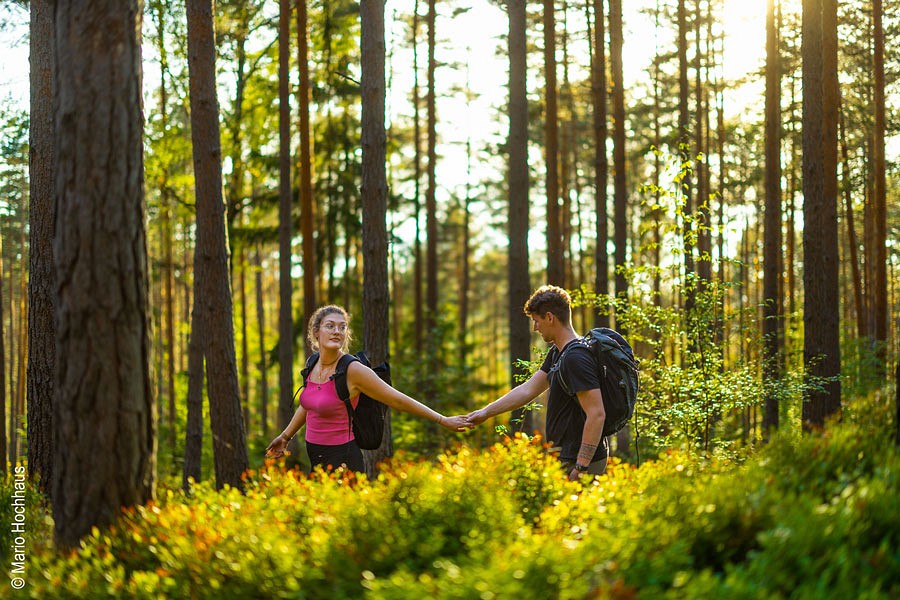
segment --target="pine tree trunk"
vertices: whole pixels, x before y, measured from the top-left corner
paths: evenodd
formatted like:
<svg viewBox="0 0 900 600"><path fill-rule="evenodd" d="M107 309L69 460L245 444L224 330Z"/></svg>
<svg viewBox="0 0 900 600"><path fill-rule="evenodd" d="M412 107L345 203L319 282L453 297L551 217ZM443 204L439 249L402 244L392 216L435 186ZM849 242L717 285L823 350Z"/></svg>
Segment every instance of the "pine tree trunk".
<svg viewBox="0 0 900 600"><path fill-rule="evenodd" d="M140 32L140 4L133 0L101 3L61 2L56 4L57 64L56 92L57 220L54 247L58 288L56 352L58 366L54 407L54 461L52 499L57 543L70 548L93 527L106 525L119 516L121 507L142 504L154 497L156 473L156 415L150 373L151 340L149 331L148 274L143 187ZM102 48L94 43L102 37Z"/></svg>
<svg viewBox="0 0 900 600"><path fill-rule="evenodd" d="M316 309L317 300L316 293L316 282L317 266L314 234L315 210L313 201L312 176L310 110L310 82L308 50L308 13L306 0L297 0L298 60L300 74L299 97L300 123L300 194L303 271L303 316L302 323L306 323Z"/></svg>
<svg viewBox="0 0 900 600"><path fill-rule="evenodd" d="M874 336L876 343L878 378L883 379L887 373L888 329L887 256L886 252L887 232L885 142L885 35L883 23L883 0L872 0L874 32L874 117L873 174L874 178L873 219L874 228L873 235L874 248L873 283Z"/></svg>
<svg viewBox="0 0 900 600"><path fill-rule="evenodd" d="M222 194L221 149L216 91L215 48L211 0L188 0L186 5L188 32L188 62L190 73L190 100L197 215L197 239L195 251L195 311L199 312L206 370L217 489L228 485L243 490L242 476L249 466L241 409L234 339L233 308L230 280L224 203Z"/></svg>
<svg viewBox="0 0 900 600"><path fill-rule="evenodd" d="M763 364L766 393L763 428L766 433L779 427L779 403L775 391L782 372L781 354L782 297L779 284L782 275L781 194L781 71L778 44L778 33L775 22L775 0L769 0L766 25L767 36L765 146L766 165L765 174L765 209L763 330L764 358Z"/></svg>
<svg viewBox="0 0 900 600"><path fill-rule="evenodd" d="M414 311L416 327L414 327L414 344L417 355L421 356L423 352L423 341L424 337L423 328L417 325L424 323L423 310L422 254L420 233L421 195L420 184L422 175L420 98L419 83L418 48L418 36L420 16L418 12L419 2L415 0L414 5L412 38L413 52L413 90L414 150L414 208L415 234L413 250L414 254Z"/></svg>
<svg viewBox="0 0 900 600"><path fill-rule="evenodd" d="M387 360L389 355L389 300L387 259L388 243L386 224L387 201L385 107L385 41L384 0L371 0L360 4L361 34L361 111L362 181L361 185L363 238L363 342L372 364L377 365ZM381 445L377 450L363 452L368 475L374 475L377 462L392 455L390 417L389 414Z"/></svg>
<svg viewBox="0 0 900 600"><path fill-rule="evenodd" d="M547 283L554 285L564 285L564 263L563 259L559 197L558 158L558 115L557 96L555 15L554 0L543 0L543 27L545 84L544 91L545 108L544 121L545 155L546 176L545 180L547 227Z"/></svg>
<svg viewBox="0 0 900 600"><path fill-rule="evenodd" d="M55 42L53 4L47 0L34 0L30 3L31 17L30 51L31 60L30 83L30 136L29 183L30 209L29 220L30 244L28 305L29 347L27 380L28 396L28 475L46 495L51 492L53 457L53 431L52 426L55 371L55 274L53 250L55 223L55 190L56 158L54 146L55 132L53 109L55 56ZM5 418L5 376L0 359L0 409ZM6 471L6 441L3 419L0 419L0 454ZM0 329L2 329L2 310L0 310Z"/></svg>
<svg viewBox="0 0 900 600"><path fill-rule="evenodd" d="M608 297L609 290L608 255L607 251L608 237L608 200L607 193L608 171L608 159L606 151L606 142L608 134L607 117L606 34L604 0L593 0L593 49L591 67L591 94L593 113L593 135L595 155L594 161L596 229L595 262L596 266L595 281L595 292L604 300ZM610 323L608 309L601 304L595 311L594 327L608 327Z"/></svg>
<svg viewBox="0 0 900 600"><path fill-rule="evenodd" d="M804 225L803 238L804 260L804 362L811 377L836 377L840 370L839 328L838 249L836 198L828 194L833 187L829 180L836 180L835 168L828 158L832 147L836 147L836 135L832 136L832 106L836 75L836 61L827 54L836 50L836 30L834 22L828 13L833 11L833 0L804 0L802 32L803 94L803 167ZM825 382L820 391L809 391L802 410L803 429L808 430L824 426L826 418L840 409L840 382L835 380Z"/></svg>
<svg viewBox="0 0 900 600"><path fill-rule="evenodd" d="M260 414L259 418L263 438L268 439L269 434L268 411L267 351L266 349L264 296L262 278L262 263L260 249L258 245L254 254L254 261L257 323L260 354L259 365L260 399L259 397Z"/></svg>
<svg viewBox="0 0 900 600"><path fill-rule="evenodd" d="M626 264L627 225L627 207L625 129L624 82L622 57L623 45L622 0L610 0L610 55L612 74L613 139L614 219L614 240L615 248L614 261L616 269L615 278L615 293L617 300L623 301L627 299L628 285L624 274L619 268ZM622 325L617 322L617 328Z"/></svg>
<svg viewBox="0 0 900 600"><path fill-rule="evenodd" d="M509 333L510 363L510 386L517 386L517 377L526 374L525 370L517 365L517 360L530 360L530 326L522 311L531 291L528 263L529 253L527 241L529 228L529 179L527 149L528 143L528 107L526 87L527 70L526 19L526 0L510 0L507 6L509 22L509 132L508 137L509 159L509 200L507 220L508 249L508 295L507 314ZM522 430L531 433L535 427L531 411L520 411L513 415L513 421L521 420Z"/></svg>
<svg viewBox="0 0 900 600"><path fill-rule="evenodd" d="M287 426L294 412L293 401L293 318L292 311L291 240L292 236L291 185L290 167L291 163L289 87L290 0L280 0L280 11L278 53L279 59L279 149L280 156L279 171L279 215L278 219L279 245L279 340L278 344L279 376L278 428L283 428Z"/></svg>

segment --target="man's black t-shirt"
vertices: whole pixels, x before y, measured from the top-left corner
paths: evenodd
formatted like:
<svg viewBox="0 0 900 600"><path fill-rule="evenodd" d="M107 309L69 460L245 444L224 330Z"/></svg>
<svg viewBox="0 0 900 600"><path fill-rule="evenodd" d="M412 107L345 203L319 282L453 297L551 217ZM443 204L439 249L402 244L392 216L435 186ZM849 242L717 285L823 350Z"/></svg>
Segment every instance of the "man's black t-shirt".
<svg viewBox="0 0 900 600"><path fill-rule="evenodd" d="M596 368L596 363L589 350L578 338L566 344L562 351L553 346L547 355L540 369L548 374L549 386L546 426L548 442L561 447L560 461L575 461L579 453L586 416L575 394L581 392L601 387ZM608 443L606 438L602 438L592 462L608 457ZM558 372L561 369L573 395L566 394L559 380ZM564 360L560 360L564 353Z"/></svg>

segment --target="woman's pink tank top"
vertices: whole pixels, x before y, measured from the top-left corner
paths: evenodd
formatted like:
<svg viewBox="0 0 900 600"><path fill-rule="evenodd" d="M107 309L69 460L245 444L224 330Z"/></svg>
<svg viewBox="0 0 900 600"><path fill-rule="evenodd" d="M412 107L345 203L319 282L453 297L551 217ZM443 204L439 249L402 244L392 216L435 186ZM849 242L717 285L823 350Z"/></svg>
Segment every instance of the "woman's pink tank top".
<svg viewBox="0 0 900 600"><path fill-rule="evenodd" d="M338 396L334 380L329 380L324 383L317 383L308 380L300 396L300 403L307 412L305 440L309 442L322 445L339 445L344 444L354 439L345 405ZM355 409L359 399L358 395L351 399L351 404Z"/></svg>

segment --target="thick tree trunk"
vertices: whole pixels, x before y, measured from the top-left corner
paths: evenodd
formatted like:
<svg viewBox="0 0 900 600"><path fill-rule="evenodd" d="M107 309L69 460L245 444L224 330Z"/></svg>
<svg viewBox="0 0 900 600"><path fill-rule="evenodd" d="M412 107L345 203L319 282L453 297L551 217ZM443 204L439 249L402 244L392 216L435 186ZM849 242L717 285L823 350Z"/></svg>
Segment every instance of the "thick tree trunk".
<svg viewBox="0 0 900 600"><path fill-rule="evenodd" d="M527 71L526 66L527 51L526 40L526 0L510 0L507 6L509 22L509 132L508 137L509 159L509 200L507 230L509 243L508 258L508 316L510 359L510 385L517 386L517 377L526 374L525 370L517 365L517 360L530 360L530 324L522 311L531 292L528 263L529 255L527 240L529 228L529 179L527 149L528 141L528 108L526 86ZM529 433L535 428L531 410L514 414L513 420L521 420L522 430Z"/></svg>
<svg viewBox="0 0 900 600"><path fill-rule="evenodd" d="M147 251L144 224L141 93L140 8L136 0L110 2L57 2L56 7L57 60L56 85L57 226L54 239L57 291L57 373L53 420L54 426L53 512L57 542L69 548L93 528L116 520L122 506L141 504L154 497L156 470L156 414L151 381Z"/></svg>
<svg viewBox="0 0 900 600"><path fill-rule="evenodd" d="M279 376L278 428L283 428L287 426L294 412L293 401L293 326L292 303L291 250L292 227L291 218L291 179L290 170L291 160L289 86L290 0L280 0L280 11L278 53L279 59L279 149L280 156L279 197L279 340L278 344Z"/></svg>
<svg viewBox="0 0 900 600"><path fill-rule="evenodd" d="M203 405L203 392L205 379L204 370L203 344L202 339L204 334L198 310L196 306L191 312L191 320L190 335L188 345L188 385L186 402L187 414L182 487L186 492L190 490L190 479L200 483L202 476ZM195 279L200 276L195 270L194 275Z"/></svg>
<svg viewBox="0 0 900 600"><path fill-rule="evenodd" d="M215 49L211 0L188 0L186 5L188 32L188 61L190 73L190 100L197 215L197 244L195 250L195 311L199 311L205 359L217 488L227 485L243 489L242 475L249 467L241 409L234 339L233 302L231 293L224 203L222 193L221 150L216 90Z"/></svg>
<svg viewBox="0 0 900 600"><path fill-rule="evenodd" d="M389 300L387 260L388 246L386 223L387 204L385 106L385 45L384 0L371 0L360 4L361 32L361 111L362 183L361 187L363 238L363 342L372 364L377 365L389 358ZM381 445L377 450L364 452L367 473L373 476L377 462L392 455L390 415Z"/></svg>
<svg viewBox="0 0 900 600"><path fill-rule="evenodd" d="M51 491L53 451L53 434L52 425L55 370L55 273L53 251L53 241L55 226L55 190L56 158L54 146L55 137L53 108L55 57L54 6L47 0L33 0L30 4L31 16L30 57L30 157L29 162L30 206L29 219L30 245L28 304L29 349L27 378L28 442L28 476L48 495ZM0 361L0 393L4 396L0 406L5 417L5 379ZM2 432L3 442L0 452L6 470L6 432ZM0 431L4 424L0 418Z"/></svg>
<svg viewBox="0 0 900 600"><path fill-rule="evenodd" d="M833 0L804 0L802 32L803 94L803 167L804 225L803 237L804 257L804 362L811 377L836 379L821 384L821 391L809 391L802 410L803 429L808 430L824 426L826 418L840 410L840 382L835 378L840 373L838 259L836 199L830 192L835 187L829 182L837 177L829 155L836 146L836 133L830 121L835 117L831 103L835 101L836 61L827 54L836 50L836 30L834 21L826 14L833 10Z"/></svg>

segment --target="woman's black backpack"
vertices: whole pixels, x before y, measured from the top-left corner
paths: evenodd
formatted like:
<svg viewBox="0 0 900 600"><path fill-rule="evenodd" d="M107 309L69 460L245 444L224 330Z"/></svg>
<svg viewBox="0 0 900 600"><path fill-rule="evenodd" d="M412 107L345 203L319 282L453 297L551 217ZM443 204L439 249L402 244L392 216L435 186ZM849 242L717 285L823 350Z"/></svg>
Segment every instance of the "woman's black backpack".
<svg viewBox="0 0 900 600"><path fill-rule="evenodd" d="M603 432L604 437L614 434L621 430L633 416L639 387L638 365L631 347L619 333L609 328L595 328L583 336L581 342L589 348L595 360L606 416ZM559 380L564 390L568 395L572 395L570 387L562 376L561 368ZM563 360L564 356L560 356L559 362Z"/></svg>
<svg viewBox="0 0 900 600"><path fill-rule="evenodd" d="M349 424L357 444L361 449L372 450L380 447L384 433L386 416L388 407L382 403L364 394L360 394L357 408L353 408L350 399L347 383L347 368L353 361L358 361L370 368L386 383L391 384L390 368L387 362L376 367L372 367L366 353L361 351L355 355L349 354L342 355L337 365L335 372L330 378L334 380L337 393L347 409ZM308 375L318 360L320 354L316 352L309 357L301 375L305 387Z"/></svg>

